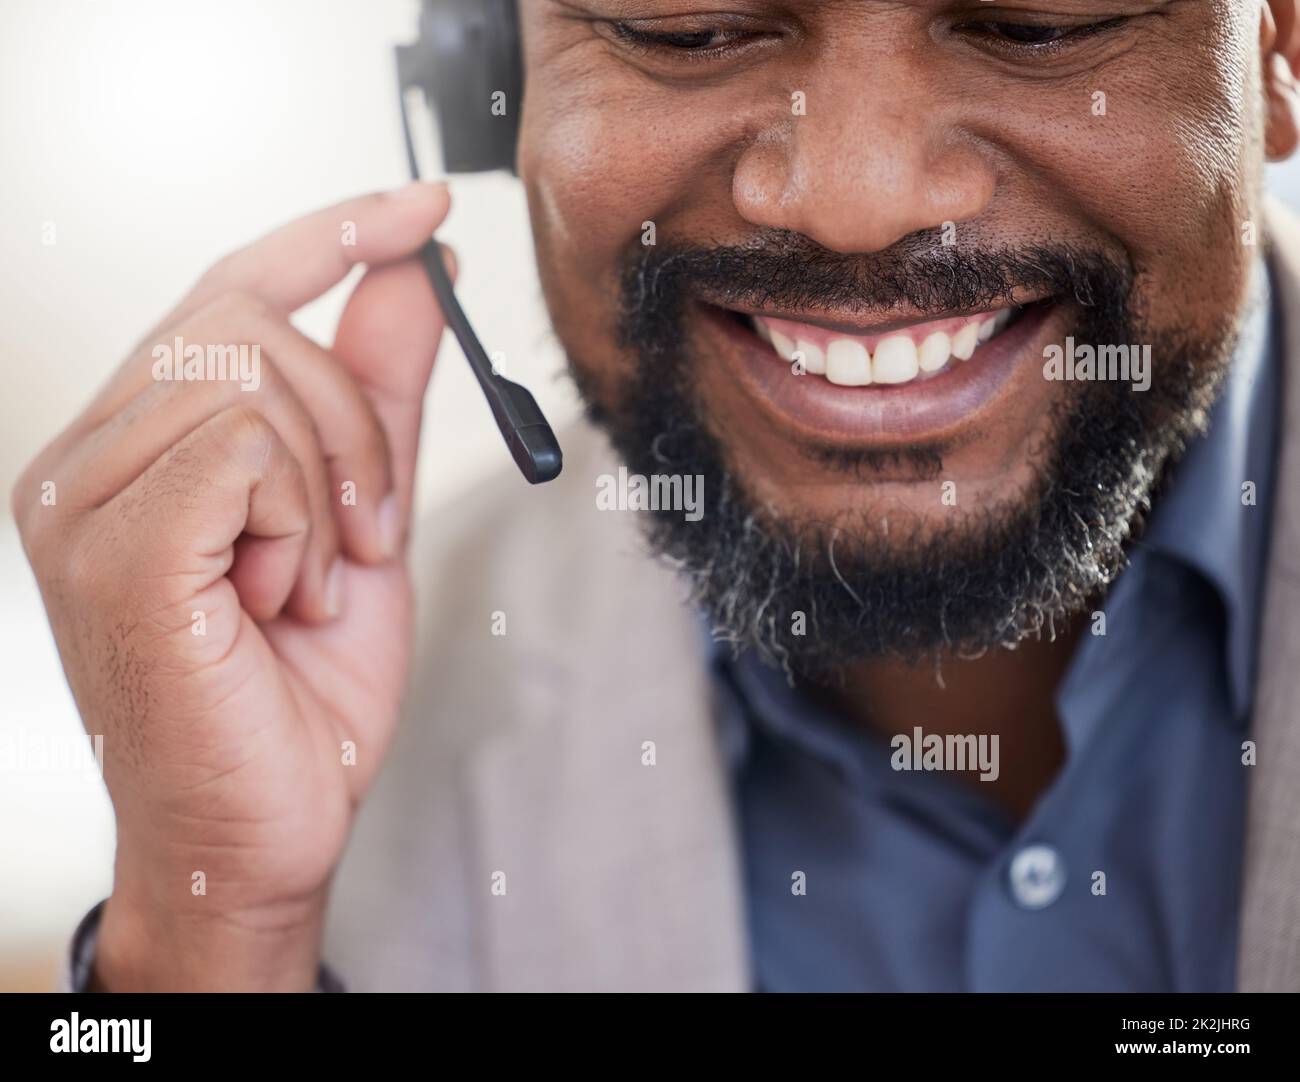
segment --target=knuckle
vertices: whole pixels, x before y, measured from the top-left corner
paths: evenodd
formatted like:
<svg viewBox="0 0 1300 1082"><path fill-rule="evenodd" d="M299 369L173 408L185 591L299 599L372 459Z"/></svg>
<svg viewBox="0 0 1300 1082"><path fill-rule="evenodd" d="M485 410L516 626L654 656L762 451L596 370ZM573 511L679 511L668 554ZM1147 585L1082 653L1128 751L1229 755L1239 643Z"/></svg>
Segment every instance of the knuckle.
<svg viewBox="0 0 1300 1082"><path fill-rule="evenodd" d="M277 438L274 428L253 404L235 403L224 408L210 418L186 440L172 448L165 461L165 474L175 477L200 472L206 475L216 466L262 471L274 453Z"/></svg>
<svg viewBox="0 0 1300 1082"><path fill-rule="evenodd" d="M269 454L274 444L275 438L274 428L262 413L251 404L236 404L219 414L218 421L221 429L235 447L257 451L264 456Z"/></svg>

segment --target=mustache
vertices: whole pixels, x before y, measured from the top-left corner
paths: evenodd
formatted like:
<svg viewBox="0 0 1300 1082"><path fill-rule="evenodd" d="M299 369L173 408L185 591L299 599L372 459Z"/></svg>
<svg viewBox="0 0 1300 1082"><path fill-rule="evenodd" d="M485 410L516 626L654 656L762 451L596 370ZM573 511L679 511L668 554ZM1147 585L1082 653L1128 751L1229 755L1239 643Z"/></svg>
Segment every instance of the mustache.
<svg viewBox="0 0 1300 1082"><path fill-rule="evenodd" d="M1009 248L966 249L938 244L932 232L913 234L876 253L848 254L827 249L799 233L764 229L739 245L694 246L682 244L630 245L625 257L620 286L620 323L625 345L650 347L647 330L662 341L667 322L676 320L688 299L697 298L721 307L752 307L865 314L893 310L931 314L1012 306L1016 296L1053 297L1086 309L1089 320L1109 325L1128 324L1135 274L1128 262L1100 250L1061 244L1040 244Z"/></svg>

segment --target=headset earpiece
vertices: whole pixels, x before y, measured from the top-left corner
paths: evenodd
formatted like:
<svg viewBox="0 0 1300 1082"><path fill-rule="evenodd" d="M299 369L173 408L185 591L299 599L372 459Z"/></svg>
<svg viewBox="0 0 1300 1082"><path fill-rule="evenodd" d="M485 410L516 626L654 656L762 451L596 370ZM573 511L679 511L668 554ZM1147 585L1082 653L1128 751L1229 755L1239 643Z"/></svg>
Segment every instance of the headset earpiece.
<svg viewBox="0 0 1300 1082"><path fill-rule="evenodd" d="M514 172L516 144L522 103L523 72L516 0L422 0L419 42L398 48L399 77L404 88L415 86L422 88L430 108L436 112L442 145L444 171L451 173L478 172L502 169Z"/></svg>

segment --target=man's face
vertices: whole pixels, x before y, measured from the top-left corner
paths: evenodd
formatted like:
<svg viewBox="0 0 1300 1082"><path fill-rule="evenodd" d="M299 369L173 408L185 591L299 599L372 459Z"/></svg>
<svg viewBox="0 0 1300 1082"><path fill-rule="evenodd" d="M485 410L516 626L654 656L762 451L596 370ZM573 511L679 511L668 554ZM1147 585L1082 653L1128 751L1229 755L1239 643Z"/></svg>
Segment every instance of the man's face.
<svg viewBox="0 0 1300 1082"><path fill-rule="evenodd" d="M528 0L522 4L527 86L520 150L547 304L585 396L633 466L707 470L704 529L669 523L660 541L699 571L702 595L742 638L760 636L770 608L823 608L839 661L870 653L1012 642L1078 609L1113 575L1132 521L1185 437L1200 425L1247 297L1257 248L1242 241L1257 218L1264 124L1259 4L1245 0ZM1152 345L1152 390L1044 378L1044 351L1070 336L1100 345ZM706 582L723 562L731 583ZM651 449L661 430L671 450Z"/></svg>

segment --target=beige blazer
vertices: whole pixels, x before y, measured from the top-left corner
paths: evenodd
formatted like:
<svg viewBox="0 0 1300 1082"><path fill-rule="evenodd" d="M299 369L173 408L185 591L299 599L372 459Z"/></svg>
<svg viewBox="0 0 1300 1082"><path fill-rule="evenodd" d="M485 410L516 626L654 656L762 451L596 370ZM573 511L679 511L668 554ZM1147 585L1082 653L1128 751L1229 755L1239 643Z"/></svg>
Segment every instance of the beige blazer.
<svg viewBox="0 0 1300 1082"><path fill-rule="evenodd" d="M646 555L635 513L596 510L596 477L619 467L601 436L585 424L562 434L566 469L555 483L532 489L510 470L423 525L415 544L419 599L417 658L406 712L396 745L360 817L335 885L325 956L353 990L745 990L749 977L738 855L699 631L673 573ZM1300 349L1300 222L1273 208L1271 218L1274 266L1286 327L1283 429L1252 736L1259 748L1249 799L1239 958L1243 990L1300 990L1300 382L1291 377ZM655 766L643 765L643 745L654 742ZM496 613L504 614L505 634L493 634Z"/></svg>

